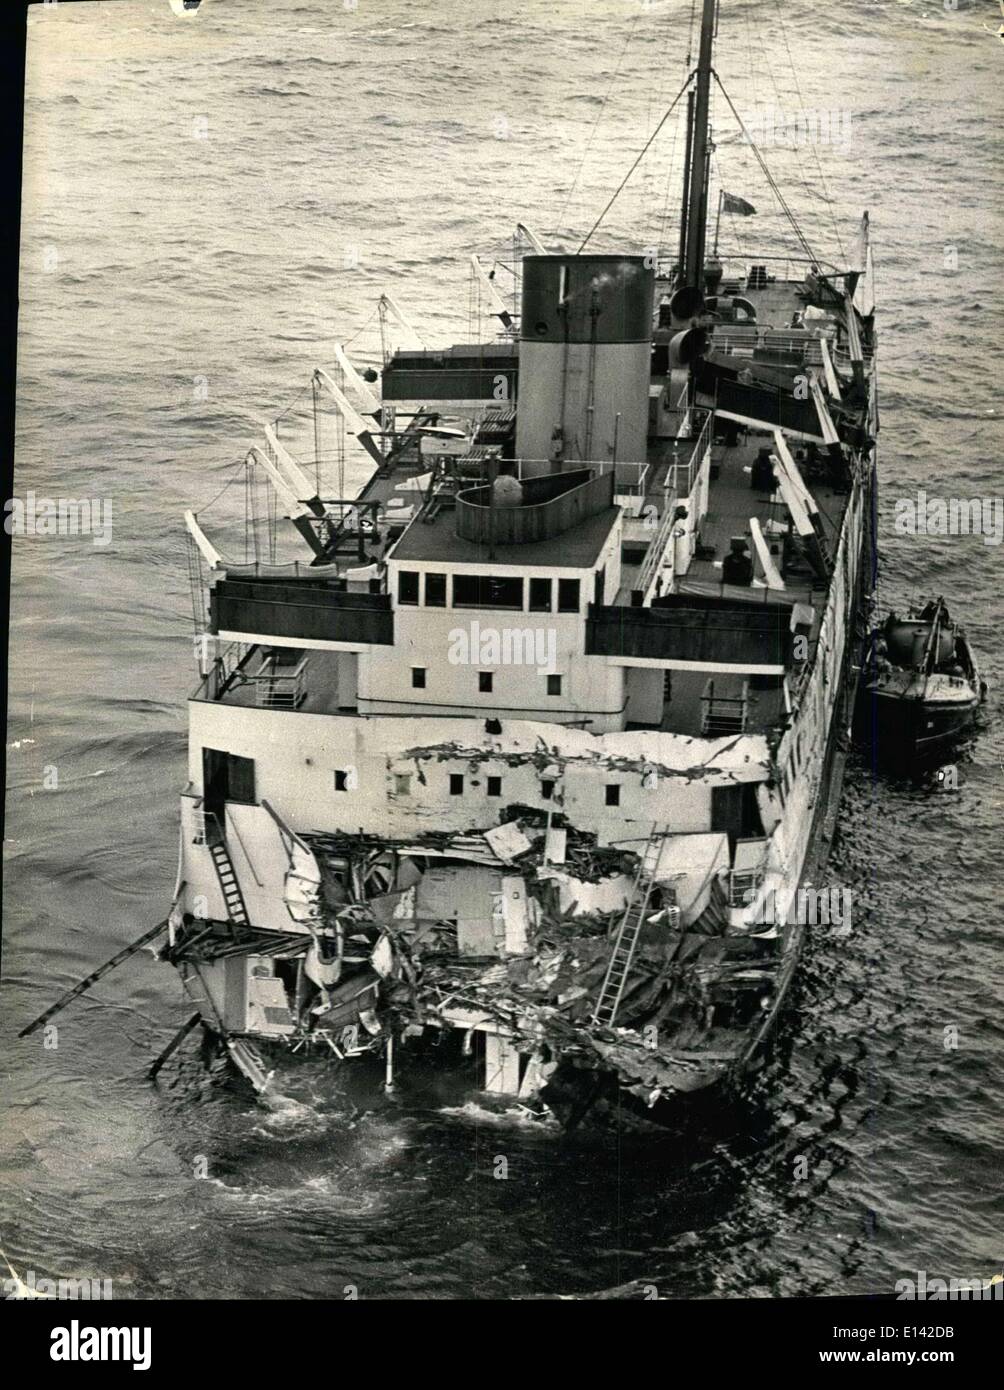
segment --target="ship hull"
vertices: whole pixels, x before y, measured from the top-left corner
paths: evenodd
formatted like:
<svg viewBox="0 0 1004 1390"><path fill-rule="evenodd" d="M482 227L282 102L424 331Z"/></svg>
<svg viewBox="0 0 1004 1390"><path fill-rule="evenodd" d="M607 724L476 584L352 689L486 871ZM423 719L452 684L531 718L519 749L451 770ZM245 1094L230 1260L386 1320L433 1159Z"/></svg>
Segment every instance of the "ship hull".
<svg viewBox="0 0 1004 1390"><path fill-rule="evenodd" d="M919 699L906 699L885 695L873 689L866 689L862 695L858 719L859 730L879 754L893 758L934 756L948 749L973 727L980 701L976 693L967 701L938 702Z"/></svg>
<svg viewBox="0 0 1004 1390"><path fill-rule="evenodd" d="M774 996L740 1051L714 1068L695 1069L693 1086L675 1096L662 1097L651 1104L625 1088L615 1072L563 1063L542 1095L565 1130L592 1126L642 1134L677 1129L695 1105L706 1106L736 1090L765 1064L796 975L807 935L805 918L795 909L783 933L783 961ZM843 679L834 690L820 762L821 773L813 799L813 810L797 885L815 881L825 867L834 837L849 744L850 714L855 708L861 664L867 642L867 609L874 573L874 501L876 477L873 458L859 513L859 534L847 551L856 553L852 599L845 616L846 639L841 660Z"/></svg>

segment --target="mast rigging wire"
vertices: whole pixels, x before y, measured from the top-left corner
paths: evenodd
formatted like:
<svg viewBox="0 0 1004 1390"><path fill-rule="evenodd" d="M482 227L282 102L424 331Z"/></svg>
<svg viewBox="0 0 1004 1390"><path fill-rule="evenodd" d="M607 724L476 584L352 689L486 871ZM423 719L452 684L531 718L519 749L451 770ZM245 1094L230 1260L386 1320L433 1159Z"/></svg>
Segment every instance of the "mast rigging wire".
<svg viewBox="0 0 1004 1390"><path fill-rule="evenodd" d="M750 135L721 80L716 70L712 69L715 80L757 160L783 212L811 263L818 263L818 258L809 245L795 217L780 191L758 147Z"/></svg>
<svg viewBox="0 0 1004 1390"><path fill-rule="evenodd" d="M821 185L828 209L831 223L842 260L846 262L846 255L822 166L818 149L814 141L810 141ZM781 9L778 0L773 1L779 25L785 44L793 80L801 109L805 110L804 102Z"/></svg>
<svg viewBox="0 0 1004 1390"><path fill-rule="evenodd" d="M233 484L239 477L238 471L245 464L245 455L233 461L231 466L232 470L231 475L222 488L207 502L197 509L193 509L193 514L197 517L202 512L207 510L214 505Z"/></svg>
<svg viewBox="0 0 1004 1390"><path fill-rule="evenodd" d="M583 250L644 157L689 86L693 74L690 73L674 100L660 120L619 185L587 233L577 250L576 255L581 254Z"/></svg>
<svg viewBox="0 0 1004 1390"><path fill-rule="evenodd" d="M641 13L641 7L639 6L626 37L614 71L608 84L592 126L589 133L579 166L562 208L554 234L556 236L560 235L560 230L580 179L596 133L629 46L633 38Z"/></svg>

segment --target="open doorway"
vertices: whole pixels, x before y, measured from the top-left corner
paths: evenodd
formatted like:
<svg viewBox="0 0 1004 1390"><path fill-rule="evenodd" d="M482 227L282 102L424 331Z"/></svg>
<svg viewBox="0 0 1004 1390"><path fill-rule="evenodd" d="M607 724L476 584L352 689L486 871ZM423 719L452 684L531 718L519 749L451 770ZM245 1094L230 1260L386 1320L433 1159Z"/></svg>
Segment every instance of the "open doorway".
<svg viewBox="0 0 1004 1390"><path fill-rule="evenodd" d="M222 828L224 821L224 808L227 801L248 804L256 804L254 760L211 748L205 747L203 751L203 804L205 813L216 817L216 823Z"/></svg>

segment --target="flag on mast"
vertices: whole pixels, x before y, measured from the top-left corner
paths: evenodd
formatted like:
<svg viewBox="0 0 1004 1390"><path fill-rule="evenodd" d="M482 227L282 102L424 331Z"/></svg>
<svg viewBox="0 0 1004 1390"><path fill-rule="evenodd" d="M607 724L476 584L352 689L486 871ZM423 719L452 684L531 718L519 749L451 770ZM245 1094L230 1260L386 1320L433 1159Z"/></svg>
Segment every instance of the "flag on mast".
<svg viewBox="0 0 1004 1390"><path fill-rule="evenodd" d="M743 198L723 192L722 197L722 211L729 214L744 216L754 215L756 211L755 207Z"/></svg>

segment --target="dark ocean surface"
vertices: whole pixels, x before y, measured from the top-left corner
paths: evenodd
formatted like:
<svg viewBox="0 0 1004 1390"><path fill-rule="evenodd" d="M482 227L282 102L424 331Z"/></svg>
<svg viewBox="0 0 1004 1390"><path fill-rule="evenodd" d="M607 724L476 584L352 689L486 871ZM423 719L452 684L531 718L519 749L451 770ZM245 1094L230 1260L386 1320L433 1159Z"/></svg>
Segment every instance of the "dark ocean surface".
<svg viewBox="0 0 1004 1390"><path fill-rule="evenodd" d="M308 458L309 374L345 339L360 364L379 360L375 299L390 290L433 343L468 338L468 255L506 256L517 219L576 246L684 80L690 4L617 0L444 4L361 0L353 11L332 0L213 0L192 20L150 1L34 8L28 44L16 493L112 499L114 539L24 537L14 540L2 1010L3 1125L0 1135L0 1244L20 1274L111 1277L117 1297L373 1297L552 1294L702 1296L889 1291L898 1277L992 1275L1003 1259L1001 1179L1004 1073L1002 548L975 536L906 538L892 528L896 498L1001 496L1002 230L998 181L1004 161L998 4L724 0L717 67L741 112L769 105L843 112L847 142L764 152L815 250L838 261L868 207L876 252L881 350L881 602L943 592L966 617L991 688L982 727L960 760L957 792L879 772L863 754L851 761L829 877L854 895L852 932L814 931L772 1058L744 1099L655 1144L560 1136L458 1097L431 1109L352 1093L321 1063L284 1067L274 1104L263 1108L189 1043L152 1088L143 1071L188 1012L173 971L140 955L60 1017L56 1049L15 1033L56 995L163 915L174 885L187 697L196 681L182 511L219 493L264 424L292 404L282 436ZM675 118L590 245L673 246L682 141ZM759 208L722 239L739 251L781 234L766 186L717 104L721 182Z"/></svg>

